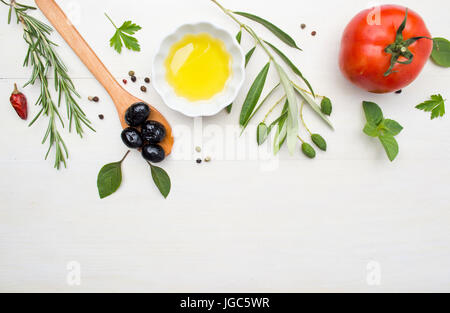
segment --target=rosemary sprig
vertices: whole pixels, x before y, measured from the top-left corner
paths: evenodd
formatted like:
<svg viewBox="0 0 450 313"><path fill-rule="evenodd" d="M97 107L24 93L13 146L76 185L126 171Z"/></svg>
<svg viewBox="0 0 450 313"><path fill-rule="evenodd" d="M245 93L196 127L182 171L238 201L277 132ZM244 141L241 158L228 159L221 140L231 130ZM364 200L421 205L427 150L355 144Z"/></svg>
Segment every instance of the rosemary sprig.
<svg viewBox="0 0 450 313"><path fill-rule="evenodd" d="M13 0L8 3L4 0L0 0L1 2L10 7L8 17L8 25L11 21L12 12L14 12L17 19L17 23L21 23L24 30L24 39L29 46L23 65L32 67L32 74L30 79L25 85L34 85L38 80L41 87L41 92L36 104L42 107L29 126L31 126L42 116L48 116L48 126L42 144L48 142L49 146L45 159L47 159L53 147L55 152L55 168L60 170L62 163L66 168L66 160L69 156L67 147L63 140L58 127L58 119L64 129L64 123L59 111L62 100L64 99L66 104L67 118L69 122L69 132L71 132L73 124L78 135L83 138L84 126L94 131L89 120L76 101L80 96L77 92L72 81L68 75L68 70L55 50L56 44L51 41L49 37L53 29L46 24L29 15L27 11L37 9L33 7L21 4ZM53 100L49 88L48 74L53 69L54 77L54 87L58 94L58 99L57 103Z"/></svg>

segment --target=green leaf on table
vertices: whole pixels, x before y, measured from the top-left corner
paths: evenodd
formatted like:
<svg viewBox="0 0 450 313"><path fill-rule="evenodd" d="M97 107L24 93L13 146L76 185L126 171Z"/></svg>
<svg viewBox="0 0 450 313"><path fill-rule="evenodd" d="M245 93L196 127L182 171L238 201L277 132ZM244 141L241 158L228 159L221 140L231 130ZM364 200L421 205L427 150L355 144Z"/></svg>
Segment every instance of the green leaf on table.
<svg viewBox="0 0 450 313"><path fill-rule="evenodd" d="M267 140L269 132L269 129L265 123L260 123L257 128L257 141L258 145L261 145Z"/></svg>
<svg viewBox="0 0 450 313"><path fill-rule="evenodd" d="M253 55L256 49L256 46L254 47L248 51L246 55L245 56L245 66L246 68Z"/></svg>
<svg viewBox="0 0 450 313"><path fill-rule="evenodd" d="M382 144L390 161L394 161L397 156L399 152L399 146L394 136L398 135L404 128L397 122L393 120L389 119L384 119L382 110L378 105L372 102L368 102L364 101L363 105L367 121L367 123L362 131L367 135L374 138L378 138Z"/></svg>
<svg viewBox="0 0 450 313"><path fill-rule="evenodd" d="M165 170L159 167L155 166L150 163L149 164L151 168L151 174L154 182L157 187L161 193L164 197L165 198L167 198L170 192L171 188L171 181L169 176Z"/></svg>
<svg viewBox="0 0 450 313"><path fill-rule="evenodd" d="M241 29L236 36L236 39L239 44L241 44L242 34L242 29Z"/></svg>
<svg viewBox="0 0 450 313"><path fill-rule="evenodd" d="M333 124L331 122L327 116L321 111L321 107L317 104L313 98L303 90L299 88L295 85L294 87L296 91L316 113L323 121L327 123L330 128L334 130Z"/></svg>
<svg viewBox="0 0 450 313"><path fill-rule="evenodd" d="M308 80L304 77L300 70L294 64L285 54L276 47L269 42L265 41L265 42L272 50L276 52L286 65L290 67L292 71L302 79L305 83L313 95L315 98L315 94L311 85Z"/></svg>
<svg viewBox="0 0 450 313"><path fill-rule="evenodd" d="M321 102L321 112L326 115L329 116L332 114L332 104L331 100L327 97L323 97L322 101Z"/></svg>
<svg viewBox="0 0 450 313"><path fill-rule="evenodd" d="M383 119L383 114L381 109L376 103L364 101L363 106L366 118L368 123L374 124L378 126L381 122Z"/></svg>
<svg viewBox="0 0 450 313"><path fill-rule="evenodd" d="M368 122L363 130L364 133L369 136L372 137L376 138L377 137L380 135L380 130L379 132L378 126Z"/></svg>
<svg viewBox="0 0 450 313"><path fill-rule="evenodd" d="M243 126L245 125L250 117L258 102L264 87L270 66L270 62L268 62L261 71L256 78L249 91L245 100L241 111L240 120L240 125Z"/></svg>
<svg viewBox="0 0 450 313"><path fill-rule="evenodd" d="M433 41L433 50L431 56L432 60L438 65L444 67L450 67L450 41L444 38L434 38Z"/></svg>
<svg viewBox="0 0 450 313"><path fill-rule="evenodd" d="M389 134L393 136L397 136L403 129L403 127L397 122L393 120L389 119L385 119L380 123L379 128Z"/></svg>
<svg viewBox="0 0 450 313"><path fill-rule="evenodd" d="M399 148L398 144L396 140L393 135L388 134L384 134L379 136L379 138L386 152L388 157L391 162L394 161L397 156L399 152Z"/></svg>
<svg viewBox="0 0 450 313"><path fill-rule="evenodd" d="M275 62L275 66L279 75L281 85L282 85L286 95L288 108L287 129L287 143L290 154L294 155L297 144L297 138L299 130L299 125L298 121L299 111L297 101L297 99L292 82L291 82L283 68L279 64Z"/></svg>
<svg viewBox="0 0 450 313"><path fill-rule="evenodd" d="M98 175L97 181L97 185L100 198L103 199L115 193L119 188L121 184L122 180L122 173L121 166L123 162L131 151L128 151L122 160L118 162L105 165L100 171Z"/></svg>
<svg viewBox="0 0 450 313"><path fill-rule="evenodd" d="M236 14L245 17L258 23L262 25L272 32L272 33L289 46L293 48L295 48L301 50L297 45L293 38L290 36L285 32L270 22L262 18L252 14L243 12L233 12Z"/></svg>
<svg viewBox="0 0 450 313"><path fill-rule="evenodd" d="M443 117L446 113L445 108L445 101L447 101L443 99L442 95L438 94L440 95L433 95L431 96L431 100L426 101L416 106L417 109L422 110L426 112L431 112L431 118L432 120L439 117Z"/></svg>
<svg viewBox="0 0 450 313"><path fill-rule="evenodd" d="M288 109L288 102L287 100L282 111L282 115L281 116L278 120L277 125L278 125L277 130L275 134L274 141L274 154L276 155L281 149L281 148L285 142L287 137L287 124L286 122L289 116Z"/></svg>
<svg viewBox="0 0 450 313"><path fill-rule="evenodd" d="M131 21L126 21L119 27L117 27L109 16L105 13L106 16L110 21L115 28L116 32L110 40L110 46L114 48L120 54L124 45L127 49L135 51L141 51L140 46L138 41L133 35L137 32L143 28L136 24Z"/></svg>

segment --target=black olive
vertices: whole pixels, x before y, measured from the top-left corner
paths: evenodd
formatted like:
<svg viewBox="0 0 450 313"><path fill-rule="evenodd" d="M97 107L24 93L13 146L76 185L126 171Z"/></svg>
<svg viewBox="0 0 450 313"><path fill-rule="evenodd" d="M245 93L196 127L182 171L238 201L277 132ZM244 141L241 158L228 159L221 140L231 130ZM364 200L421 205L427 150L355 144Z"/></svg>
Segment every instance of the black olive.
<svg viewBox="0 0 450 313"><path fill-rule="evenodd" d="M134 127L138 127L142 125L148 118L151 112L150 107L146 104L141 102L139 103L133 104L126 112L125 116L125 120L128 125Z"/></svg>
<svg viewBox="0 0 450 313"><path fill-rule="evenodd" d="M125 145L130 148L135 149L139 148L143 146L143 140L141 135L139 131L135 129L130 127L123 130L121 137Z"/></svg>
<svg viewBox="0 0 450 313"><path fill-rule="evenodd" d="M161 146L159 145L152 144L148 144L143 147L142 151L142 155L144 159L152 163L157 163L162 162L165 158L165 152Z"/></svg>
<svg viewBox="0 0 450 313"><path fill-rule="evenodd" d="M165 139L166 135L166 128L160 123L156 121L146 121L142 127L142 136L144 140L149 142L150 143L155 144L159 143Z"/></svg>

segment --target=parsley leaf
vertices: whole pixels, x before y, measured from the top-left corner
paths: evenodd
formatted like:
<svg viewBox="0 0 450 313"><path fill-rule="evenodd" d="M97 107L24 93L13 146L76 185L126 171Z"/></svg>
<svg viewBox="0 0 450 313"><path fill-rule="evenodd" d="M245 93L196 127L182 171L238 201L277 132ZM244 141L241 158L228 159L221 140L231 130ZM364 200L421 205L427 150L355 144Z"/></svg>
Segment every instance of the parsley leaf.
<svg viewBox="0 0 450 313"><path fill-rule="evenodd" d="M394 161L398 155L399 151L399 147L398 143L394 137L400 134L403 128L399 123L393 120L384 118L383 113L381 109L376 103L370 102L363 102L363 106L367 122L366 126L364 127L363 132L367 135L374 138L378 138L383 146L390 161Z"/></svg>
<svg viewBox="0 0 450 313"><path fill-rule="evenodd" d="M140 45L137 39L133 35L137 32L143 28L136 24L131 21L126 21L118 28L114 23L110 17L105 13L105 15L110 21L116 29L116 33L114 35L110 40L110 46L114 48L118 53L122 52L123 45L130 50L136 51L140 51Z"/></svg>
<svg viewBox="0 0 450 313"><path fill-rule="evenodd" d="M445 101L441 95L440 94L438 95L434 95L430 96L431 100L426 101L415 107L418 109L427 112L431 112L431 118L432 120L439 117L443 117L446 113L445 108Z"/></svg>

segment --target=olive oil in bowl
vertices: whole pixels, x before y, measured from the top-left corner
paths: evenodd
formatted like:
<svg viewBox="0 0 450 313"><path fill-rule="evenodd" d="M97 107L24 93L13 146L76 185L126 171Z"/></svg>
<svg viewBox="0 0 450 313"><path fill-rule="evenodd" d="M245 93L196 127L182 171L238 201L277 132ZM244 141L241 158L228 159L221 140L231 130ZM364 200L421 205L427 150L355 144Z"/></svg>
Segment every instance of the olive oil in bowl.
<svg viewBox="0 0 450 313"><path fill-rule="evenodd" d="M193 102L211 99L217 94L224 90L227 83L232 74L231 63L232 65L232 57L221 40L217 39L206 33L190 34L186 35L179 41L172 46L168 55L165 61L166 73L166 78L168 82L173 88L176 94Z"/></svg>

